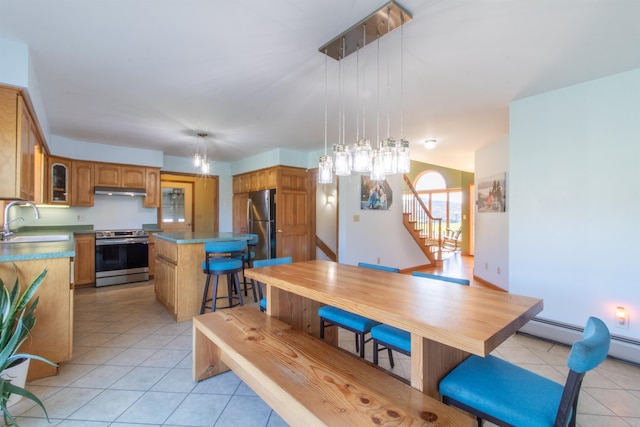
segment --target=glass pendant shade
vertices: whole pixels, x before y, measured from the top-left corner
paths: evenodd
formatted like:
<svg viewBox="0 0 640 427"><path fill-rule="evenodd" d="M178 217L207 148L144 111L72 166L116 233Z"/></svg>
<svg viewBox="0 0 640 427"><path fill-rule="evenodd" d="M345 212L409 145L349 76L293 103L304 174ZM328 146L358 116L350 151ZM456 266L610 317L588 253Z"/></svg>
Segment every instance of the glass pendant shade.
<svg viewBox="0 0 640 427"><path fill-rule="evenodd" d="M337 176L346 176L350 175L351 171L351 154L345 146L341 144L338 144L333 147L335 160L335 172Z"/></svg>
<svg viewBox="0 0 640 427"><path fill-rule="evenodd" d="M386 178L384 170L384 167L381 154L380 154L379 150L375 149L376 150L372 150L372 161L371 168L370 179L378 181L383 180Z"/></svg>
<svg viewBox="0 0 640 427"><path fill-rule="evenodd" d="M409 141L402 139L398 145L397 150L397 172L405 174L405 173L409 173L410 169L410 160L409 153L410 155L409 145Z"/></svg>
<svg viewBox="0 0 640 427"><path fill-rule="evenodd" d="M385 174L393 175L393 174L397 173L397 159L395 141L390 138L381 142L380 154Z"/></svg>
<svg viewBox="0 0 640 427"><path fill-rule="evenodd" d="M319 184L331 184L332 182L333 168L333 164L331 156L321 156L319 163Z"/></svg>
<svg viewBox="0 0 640 427"><path fill-rule="evenodd" d="M353 167L352 167L355 172L371 172L371 146L369 141L361 140L355 144L353 151Z"/></svg>
<svg viewBox="0 0 640 427"><path fill-rule="evenodd" d="M202 158L200 154L199 153L195 153L193 157L193 163L194 167L198 168L201 166L202 162Z"/></svg>

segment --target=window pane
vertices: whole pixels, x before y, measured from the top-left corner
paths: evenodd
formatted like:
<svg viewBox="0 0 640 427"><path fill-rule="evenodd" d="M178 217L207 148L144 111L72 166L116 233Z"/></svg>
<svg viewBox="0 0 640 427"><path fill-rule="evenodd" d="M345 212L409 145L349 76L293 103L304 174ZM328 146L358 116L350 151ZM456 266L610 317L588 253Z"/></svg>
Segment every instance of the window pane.
<svg viewBox="0 0 640 427"><path fill-rule="evenodd" d="M184 193L184 189L178 188L162 187L162 222L179 223L185 223L185 218Z"/></svg>
<svg viewBox="0 0 640 427"><path fill-rule="evenodd" d="M453 191L449 193L449 228L456 230L460 228L462 219L462 191Z"/></svg>

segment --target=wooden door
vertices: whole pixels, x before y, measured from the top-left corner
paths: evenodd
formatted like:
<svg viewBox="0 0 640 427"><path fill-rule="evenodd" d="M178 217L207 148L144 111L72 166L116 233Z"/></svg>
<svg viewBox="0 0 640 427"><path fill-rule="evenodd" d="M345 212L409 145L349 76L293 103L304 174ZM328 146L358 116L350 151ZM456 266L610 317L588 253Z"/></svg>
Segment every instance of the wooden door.
<svg viewBox="0 0 640 427"><path fill-rule="evenodd" d="M165 231L172 232L178 232L193 231L193 182L186 182L162 181L161 186L161 205L158 211L160 227Z"/></svg>
<svg viewBox="0 0 640 427"><path fill-rule="evenodd" d="M276 251L277 257L291 256L294 261L302 261L310 259L311 229L311 217L308 191L308 178L306 170L294 168L283 168L280 173L279 185L276 191Z"/></svg>

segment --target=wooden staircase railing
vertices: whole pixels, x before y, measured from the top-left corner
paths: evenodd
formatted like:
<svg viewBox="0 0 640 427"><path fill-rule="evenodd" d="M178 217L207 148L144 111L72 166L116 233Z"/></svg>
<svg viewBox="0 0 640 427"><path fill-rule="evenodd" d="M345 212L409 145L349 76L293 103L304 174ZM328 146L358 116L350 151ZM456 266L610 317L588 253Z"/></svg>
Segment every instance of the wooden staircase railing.
<svg viewBox="0 0 640 427"><path fill-rule="evenodd" d="M442 233L442 218L436 218L432 216L429 210L422 200L406 174L405 173L404 178L405 185L403 195L403 223L414 239L420 248L434 266L442 265L442 251L441 246L443 238Z"/></svg>

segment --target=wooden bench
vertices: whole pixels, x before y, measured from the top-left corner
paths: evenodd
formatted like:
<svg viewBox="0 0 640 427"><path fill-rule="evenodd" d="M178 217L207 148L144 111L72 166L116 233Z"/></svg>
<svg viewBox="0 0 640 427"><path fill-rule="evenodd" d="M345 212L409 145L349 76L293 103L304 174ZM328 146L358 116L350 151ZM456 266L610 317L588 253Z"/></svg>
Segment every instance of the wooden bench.
<svg viewBox="0 0 640 427"><path fill-rule="evenodd" d="M424 394L376 367L305 333L293 329L288 325L248 305L193 317L193 377L198 381L231 369L288 423L293 426L315 426L319 425L338 426L390 425L397 426L474 426L475 421L467 415Z"/></svg>

